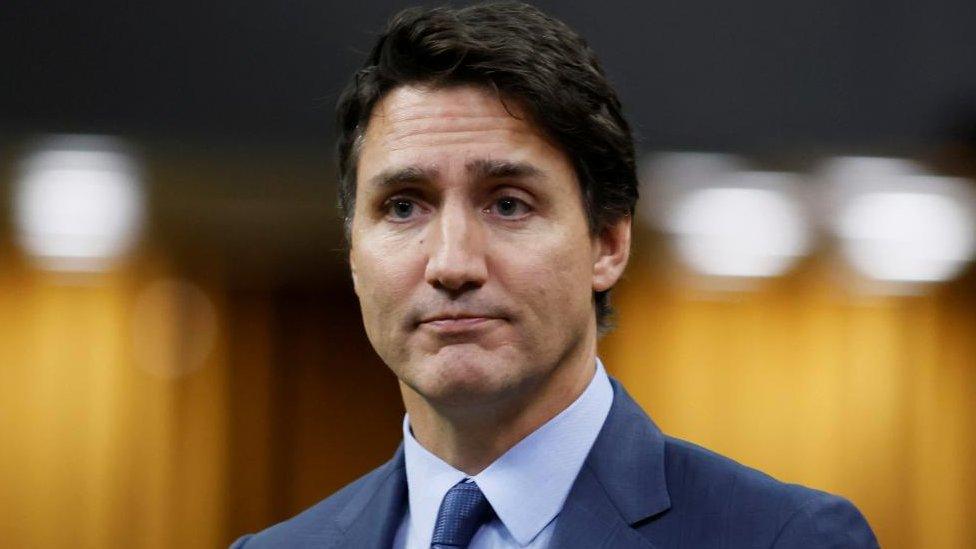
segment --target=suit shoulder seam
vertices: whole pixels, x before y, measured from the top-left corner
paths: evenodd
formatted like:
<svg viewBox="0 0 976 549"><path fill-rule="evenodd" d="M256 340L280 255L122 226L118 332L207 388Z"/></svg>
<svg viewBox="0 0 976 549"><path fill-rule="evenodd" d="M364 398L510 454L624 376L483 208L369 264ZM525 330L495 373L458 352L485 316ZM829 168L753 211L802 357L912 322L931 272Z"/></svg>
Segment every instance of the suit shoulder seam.
<svg viewBox="0 0 976 549"><path fill-rule="evenodd" d="M818 494L812 494L809 498L797 507L797 508L787 519L779 529L770 546L771 549L774 548L786 530L797 518L800 515L810 507L817 500Z"/></svg>

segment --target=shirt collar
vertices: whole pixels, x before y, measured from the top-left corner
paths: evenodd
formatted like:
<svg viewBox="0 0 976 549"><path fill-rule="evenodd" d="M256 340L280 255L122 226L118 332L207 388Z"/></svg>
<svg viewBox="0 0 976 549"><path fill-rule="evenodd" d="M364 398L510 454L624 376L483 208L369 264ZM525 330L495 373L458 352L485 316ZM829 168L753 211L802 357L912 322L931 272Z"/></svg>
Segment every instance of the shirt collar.
<svg viewBox="0 0 976 549"><path fill-rule="evenodd" d="M472 479L477 483L507 530L521 546L530 543L559 512L609 412L613 399L613 390L601 361L597 358L595 374L586 389L572 404L518 443ZM448 490L467 476L428 451L416 441L409 429L409 416L405 416L403 425L404 437L404 454L409 498L411 531L421 539L423 547L428 545L441 501Z"/></svg>

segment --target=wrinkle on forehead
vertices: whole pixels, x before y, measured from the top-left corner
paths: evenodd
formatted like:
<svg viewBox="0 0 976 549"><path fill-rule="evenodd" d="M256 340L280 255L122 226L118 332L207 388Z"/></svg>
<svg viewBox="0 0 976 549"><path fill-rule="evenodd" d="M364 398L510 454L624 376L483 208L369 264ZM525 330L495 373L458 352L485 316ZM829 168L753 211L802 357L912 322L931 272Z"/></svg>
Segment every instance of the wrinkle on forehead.
<svg viewBox="0 0 976 549"><path fill-rule="evenodd" d="M373 117L378 116L396 119L398 113L390 113L388 106L394 99L409 110L399 112L399 118L408 119L414 116L447 116L464 115L469 116L472 111L486 112L490 111L505 114L514 121L524 121L526 112L518 100L503 97L497 92L485 86L467 85L458 85L443 87L438 87L419 85L403 85L388 92L376 105L373 110ZM443 95L450 94L453 101L448 104L444 103L432 104L429 100L431 95Z"/></svg>
<svg viewBox="0 0 976 549"><path fill-rule="evenodd" d="M546 137L528 122L524 110L514 101L503 101L498 95L483 87L465 86L442 88L403 86L388 93L375 107L365 134L365 141L389 150L397 150L412 146L424 146L473 142L523 142L532 138ZM445 101L431 101L430 94L445 94Z"/></svg>

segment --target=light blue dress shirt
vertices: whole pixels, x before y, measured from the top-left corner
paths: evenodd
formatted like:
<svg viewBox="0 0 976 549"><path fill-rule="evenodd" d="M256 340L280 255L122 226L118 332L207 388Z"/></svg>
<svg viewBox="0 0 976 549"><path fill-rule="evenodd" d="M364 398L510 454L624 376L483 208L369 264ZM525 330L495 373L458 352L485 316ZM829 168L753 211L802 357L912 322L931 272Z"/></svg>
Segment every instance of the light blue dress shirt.
<svg viewBox="0 0 976 549"><path fill-rule="evenodd" d="M597 358L594 376L584 392L568 407L510 449L480 473L470 478L477 483L495 511L497 517L481 527L472 540L469 549L545 548L553 534L558 515L583 464L608 415L613 399L613 390L602 363ZM408 487L408 509L401 521L393 545L394 549L429 549L434 526L441 501L449 489L460 481L469 477L431 453L418 443L410 431L409 416L405 416L403 426L405 467Z"/></svg>

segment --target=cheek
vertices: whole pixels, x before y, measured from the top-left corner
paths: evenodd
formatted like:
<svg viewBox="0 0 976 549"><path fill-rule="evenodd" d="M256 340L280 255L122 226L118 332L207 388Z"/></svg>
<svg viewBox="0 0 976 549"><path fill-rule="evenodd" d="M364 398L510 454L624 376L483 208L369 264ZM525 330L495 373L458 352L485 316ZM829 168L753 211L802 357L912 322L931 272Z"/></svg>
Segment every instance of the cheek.
<svg viewBox="0 0 976 549"><path fill-rule="evenodd" d="M367 245L361 248L371 250L371 253L358 253L355 258L357 270L358 289L364 320L368 328L390 323L398 319L399 315L393 313L408 303L408 297L415 286L417 277L416 261L405 261L404 254L397 254L379 247L371 247Z"/></svg>
<svg viewBox="0 0 976 549"><path fill-rule="evenodd" d="M589 251L578 245L579 239L567 239L554 242L538 241L529 247L522 246L516 253L509 254L510 260L505 262L507 271L503 276L508 279L507 289L517 301L529 308L536 321L543 323L543 328L559 329L563 322L570 322L576 317L584 317L589 313L592 283L592 268L589 264Z"/></svg>
<svg viewBox="0 0 976 549"><path fill-rule="evenodd" d="M409 303L408 296L411 285L408 281L408 270L399 265L391 255L370 253L357 255L356 261L358 285L358 293L363 323L367 337L375 350L386 364L399 364L402 360L401 353L406 332L402 326L406 308Z"/></svg>

